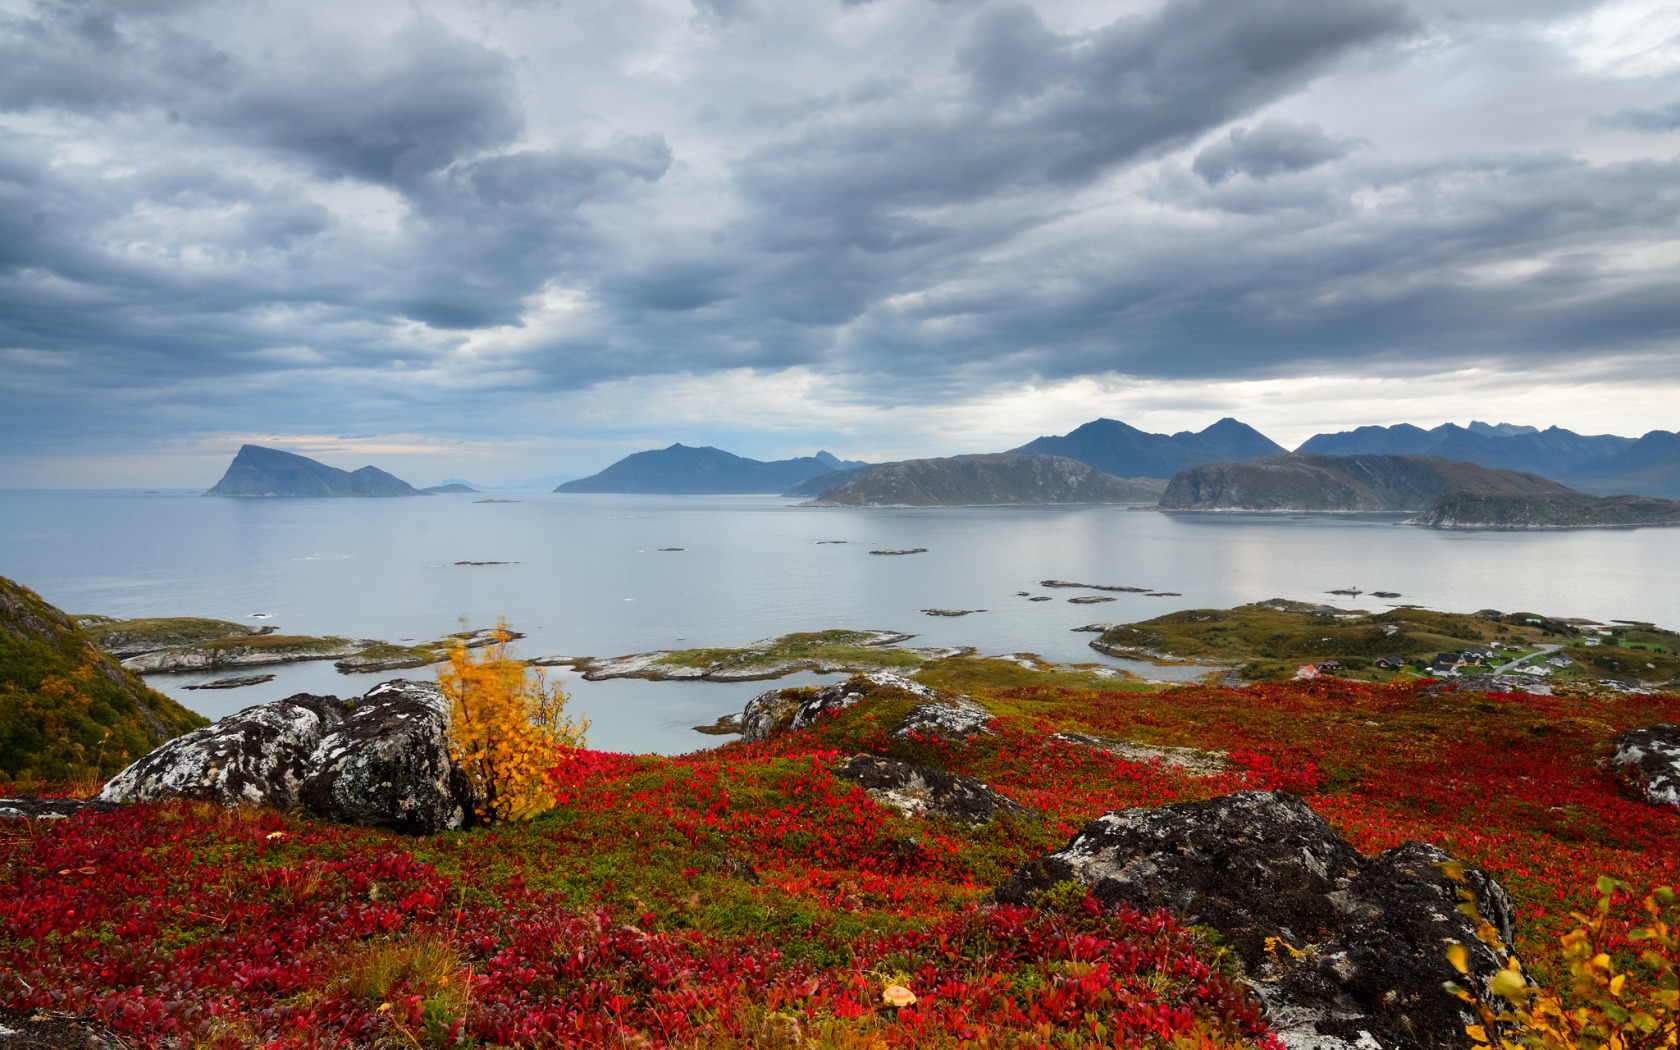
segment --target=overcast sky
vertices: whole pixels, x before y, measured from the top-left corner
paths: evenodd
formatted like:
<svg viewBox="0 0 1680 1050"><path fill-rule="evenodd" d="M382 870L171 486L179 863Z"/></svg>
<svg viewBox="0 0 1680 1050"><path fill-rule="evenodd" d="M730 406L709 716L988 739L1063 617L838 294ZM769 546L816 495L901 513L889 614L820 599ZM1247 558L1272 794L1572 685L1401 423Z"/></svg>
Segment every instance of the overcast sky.
<svg viewBox="0 0 1680 1050"><path fill-rule="evenodd" d="M627 452L683 440L769 459L828 450L867 460L998 450L1105 415L1153 430L1197 429L1232 414L1291 447L1313 433L1370 423L1511 422L1631 435L1680 428L1680 4L1658 0L1172 0L1152 2L925 0L0 0L0 485L211 485L242 441L286 447L349 469L372 461L420 485L454 475L487 482L593 472Z"/></svg>

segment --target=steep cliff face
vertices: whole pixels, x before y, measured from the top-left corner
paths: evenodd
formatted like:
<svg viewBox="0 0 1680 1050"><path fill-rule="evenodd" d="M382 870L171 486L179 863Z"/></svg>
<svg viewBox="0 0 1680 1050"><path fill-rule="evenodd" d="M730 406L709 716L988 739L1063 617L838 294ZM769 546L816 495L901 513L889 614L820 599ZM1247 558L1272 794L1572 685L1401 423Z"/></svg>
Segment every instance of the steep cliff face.
<svg viewBox="0 0 1680 1050"><path fill-rule="evenodd" d="M0 775L10 779L38 778L51 779L110 775L162 743L208 721L151 689L100 649L65 614L22 585L0 577Z"/></svg>
<svg viewBox="0 0 1680 1050"><path fill-rule="evenodd" d="M1115 477L1076 460L1063 457L1013 453L902 461L869 468L821 494L810 506L955 506L1029 504L1150 503L1159 498L1165 484L1156 479L1127 479Z"/></svg>
<svg viewBox="0 0 1680 1050"><path fill-rule="evenodd" d="M1418 511L1445 492L1471 492L1530 498L1579 495L1566 487L1535 475L1491 469L1427 456L1366 455L1344 456L1290 455L1256 462L1210 464L1183 471L1170 482L1160 504L1164 509L1338 512L1381 512Z"/></svg>
<svg viewBox="0 0 1680 1050"><path fill-rule="evenodd" d="M242 447L221 480L207 491L207 495L242 497L369 497L416 496L425 494L402 480L373 466L366 466L354 471L345 471L293 453L247 444Z"/></svg>

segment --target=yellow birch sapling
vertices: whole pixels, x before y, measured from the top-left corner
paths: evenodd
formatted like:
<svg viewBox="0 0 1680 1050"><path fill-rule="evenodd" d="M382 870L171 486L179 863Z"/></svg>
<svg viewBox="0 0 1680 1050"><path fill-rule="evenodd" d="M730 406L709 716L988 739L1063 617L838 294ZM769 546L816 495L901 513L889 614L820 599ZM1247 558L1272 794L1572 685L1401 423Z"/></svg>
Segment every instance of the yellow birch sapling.
<svg viewBox="0 0 1680 1050"><path fill-rule="evenodd" d="M449 746L452 759L465 772L477 798L475 813L483 823L501 823L529 819L552 807L553 795L544 775L565 749L583 747L587 721L568 719L563 712L567 698L558 687L548 685L541 670L506 656L505 647L512 634L499 622L493 641L476 660L463 642L450 650L448 666L439 673L439 686L450 704Z"/></svg>

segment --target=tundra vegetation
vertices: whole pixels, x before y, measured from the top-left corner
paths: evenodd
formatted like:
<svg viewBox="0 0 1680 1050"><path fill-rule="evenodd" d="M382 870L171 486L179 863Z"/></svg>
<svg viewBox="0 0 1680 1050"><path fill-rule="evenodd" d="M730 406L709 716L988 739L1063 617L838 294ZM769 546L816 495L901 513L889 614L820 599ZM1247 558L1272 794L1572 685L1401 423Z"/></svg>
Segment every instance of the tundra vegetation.
<svg viewBox="0 0 1680 1050"><path fill-rule="evenodd" d="M986 905L984 895L1022 861L1060 845L1093 815L1263 788L1296 792L1367 854L1419 838L1483 866L1510 890L1518 911L1517 952L1545 1000L1525 1000L1538 1046L1672 1046L1673 940L1649 934L1680 855L1680 812L1639 800L1599 762L1620 729L1680 720L1680 697L1630 694L1605 699L1448 691L1425 685L1337 680L1143 691L1035 681L986 683L983 665L963 679L994 720L964 739L893 733L923 697L854 679L863 699L798 732L673 758L553 747L542 771L546 813L427 838L311 822L296 814L172 801L0 828L0 1005L95 1015L138 1045L175 1047L432 1045L786 1047L1273 1047L1275 1043L1216 936L1161 914L1107 913L1069 884L1026 907ZM977 826L901 814L835 772L859 752L976 776L1034 813ZM1132 760L1056 733L1221 751L1226 762L1191 768ZM1547 1043L1539 1006L1552 1001L1567 1015L1589 1011L1568 1039ZM1640 1017L1651 1018L1653 1041L1633 1040ZM1621 1018L1626 1039L1597 1038ZM1582 983L1583 963L1606 982Z"/></svg>

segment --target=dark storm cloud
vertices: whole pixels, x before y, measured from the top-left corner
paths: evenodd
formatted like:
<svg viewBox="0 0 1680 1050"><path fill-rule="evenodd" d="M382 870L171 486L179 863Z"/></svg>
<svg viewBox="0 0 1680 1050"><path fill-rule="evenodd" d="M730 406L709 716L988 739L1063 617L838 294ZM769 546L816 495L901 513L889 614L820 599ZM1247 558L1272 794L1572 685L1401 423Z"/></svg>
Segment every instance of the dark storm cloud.
<svg viewBox="0 0 1680 1050"><path fill-rule="evenodd" d="M1061 9L1015 2L692 0L691 6L420 3L377 25L306 3L45 0L0 23L0 437L15 444L93 433L244 426L402 427L478 416L477 400L574 390L605 379L796 365L869 380L883 401L951 398L995 384L1109 372L1179 378L1374 372L1490 363L1514 369L1582 354L1646 354L1680 328L1680 299L1663 247L1680 238L1680 172L1657 136L1678 126L1669 76L1596 80L1537 19L1579 18L1592 0L1500 1L1471 10L1436 0L1168 0L1102 24L1080 25ZM1516 147L1487 146L1453 122L1488 101L1474 92L1501 79L1550 97L1592 96ZM1380 85L1450 83L1426 118L1379 121L1313 93L1363 76ZM1577 144L1588 134L1649 145L1651 158L1611 161Z"/></svg>
<svg viewBox="0 0 1680 1050"><path fill-rule="evenodd" d="M1269 118L1253 128L1234 128L1223 138L1202 149L1194 158L1192 170L1207 182L1216 184L1240 173L1263 180L1275 175L1306 170L1343 157L1357 145L1352 141L1329 136L1316 124Z"/></svg>

